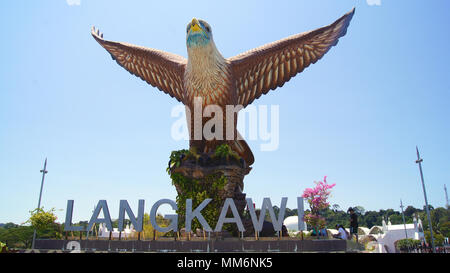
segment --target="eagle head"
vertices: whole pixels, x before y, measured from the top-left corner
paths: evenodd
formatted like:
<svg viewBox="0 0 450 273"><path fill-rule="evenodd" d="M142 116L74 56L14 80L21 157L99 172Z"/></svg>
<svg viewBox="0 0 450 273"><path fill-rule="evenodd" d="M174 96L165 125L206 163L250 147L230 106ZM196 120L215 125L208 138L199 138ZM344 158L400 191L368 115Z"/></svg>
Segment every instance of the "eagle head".
<svg viewBox="0 0 450 273"><path fill-rule="evenodd" d="M187 36L186 41L188 49L198 48L208 46L212 41L212 34L210 25L205 21L203 20L198 20L194 17L191 22L187 25L187 29L186 30Z"/></svg>

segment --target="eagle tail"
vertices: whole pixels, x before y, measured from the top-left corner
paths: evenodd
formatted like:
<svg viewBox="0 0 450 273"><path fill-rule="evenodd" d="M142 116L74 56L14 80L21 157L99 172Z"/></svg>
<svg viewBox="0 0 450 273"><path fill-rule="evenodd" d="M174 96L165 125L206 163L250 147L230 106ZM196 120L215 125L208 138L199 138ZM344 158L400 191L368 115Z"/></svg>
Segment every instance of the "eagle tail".
<svg viewBox="0 0 450 273"><path fill-rule="evenodd" d="M231 148L235 151L245 160L247 165L249 166L253 164L254 162L254 156L250 148L246 142L239 133L240 132L237 132L238 136L238 139L234 140L231 144Z"/></svg>

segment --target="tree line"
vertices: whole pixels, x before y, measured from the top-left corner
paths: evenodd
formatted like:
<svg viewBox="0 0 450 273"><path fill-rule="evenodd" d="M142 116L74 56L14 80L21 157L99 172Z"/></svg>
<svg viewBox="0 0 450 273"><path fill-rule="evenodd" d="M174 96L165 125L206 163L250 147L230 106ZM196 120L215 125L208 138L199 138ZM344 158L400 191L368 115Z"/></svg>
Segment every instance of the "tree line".
<svg viewBox="0 0 450 273"><path fill-rule="evenodd" d="M361 206L357 206L353 208L358 217L358 227L364 227L371 228L374 226L382 226L382 220L389 221L394 225L403 223L401 211L398 211L391 209L375 211L367 211ZM446 237L450 237L450 209L441 207L435 208L433 206L429 205L431 219L433 231ZM324 210L319 211L321 215L327 220L327 228L334 229L336 225L342 225L346 228L349 228L350 221L350 217L346 210L342 210L339 205L335 204ZM421 209L409 206L404 209L405 224L412 224L414 217L421 219L424 230L428 230L428 220L425 206ZM292 210L286 207L285 217L293 216L297 215L297 209ZM278 217L279 210L278 206L274 206L274 212ZM305 210L305 212L309 212L309 210Z"/></svg>
<svg viewBox="0 0 450 273"><path fill-rule="evenodd" d="M10 248L30 248L34 230L33 226L24 224L20 225L12 223L0 224L0 242L4 243ZM389 220L393 224L403 224L401 212L391 209L375 211L366 211L362 206L356 206L354 209L358 216L359 226L370 228L374 226L382 226L382 219ZM450 209L441 207L435 208L429 205L433 232L444 237L450 237ZM334 228L338 223L349 228L349 215L346 210L343 210L336 204L320 212L327 222L327 228ZM37 230L37 238L42 239L62 239L65 235L64 230L64 223L51 222ZM419 217L422 221L424 230L428 231L428 220L425 208L419 209L409 205L404 211L405 223L413 223L413 216ZM150 223L148 213L144 217L144 232L150 235L144 239L151 239L153 235L153 228ZM293 216L297 215L297 210L286 208L285 217ZM157 221L162 226L168 225L167 220L158 214ZM88 221L82 221L74 225L87 227ZM274 211L278 218L279 208L274 205ZM118 227L118 219L113 222L113 227ZM75 232L73 236L80 236L80 232ZM95 229L91 235L98 231L98 224ZM86 237L86 232L82 232L81 236ZM128 219L125 224L131 224ZM158 237L164 234L157 234Z"/></svg>

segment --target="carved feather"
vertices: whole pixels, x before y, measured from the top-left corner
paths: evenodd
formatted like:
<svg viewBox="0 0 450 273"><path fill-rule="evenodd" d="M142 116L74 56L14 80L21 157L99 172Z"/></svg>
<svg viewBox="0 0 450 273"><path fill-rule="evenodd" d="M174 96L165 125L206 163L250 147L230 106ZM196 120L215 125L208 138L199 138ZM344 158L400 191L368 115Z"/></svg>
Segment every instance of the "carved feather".
<svg viewBox="0 0 450 273"><path fill-rule="evenodd" d="M325 55L331 47L336 45L340 37L344 36L354 13L354 8L346 14L331 25L312 31L291 36L286 38L251 50L228 59L236 83L238 96L238 103L245 107L264 94L281 86L297 74L301 72L311 64L316 62Z"/></svg>
<svg viewBox="0 0 450 273"><path fill-rule="evenodd" d="M183 80L185 68L187 61L186 59L178 55L154 49L146 48L130 44L110 41L103 39L103 34L99 34L99 31L93 27L91 33L98 43L108 51L116 62L132 74L140 78L153 86L175 98L179 101L183 103Z"/></svg>

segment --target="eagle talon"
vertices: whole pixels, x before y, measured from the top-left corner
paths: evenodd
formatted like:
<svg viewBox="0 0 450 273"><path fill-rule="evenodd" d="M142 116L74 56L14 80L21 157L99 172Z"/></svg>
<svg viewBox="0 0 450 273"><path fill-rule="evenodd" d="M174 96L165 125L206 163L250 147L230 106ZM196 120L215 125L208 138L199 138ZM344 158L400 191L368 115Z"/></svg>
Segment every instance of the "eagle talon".
<svg viewBox="0 0 450 273"><path fill-rule="evenodd" d="M100 32L100 30L95 28L95 26L92 26L91 31L92 35L97 36L95 37L103 39L103 33Z"/></svg>

